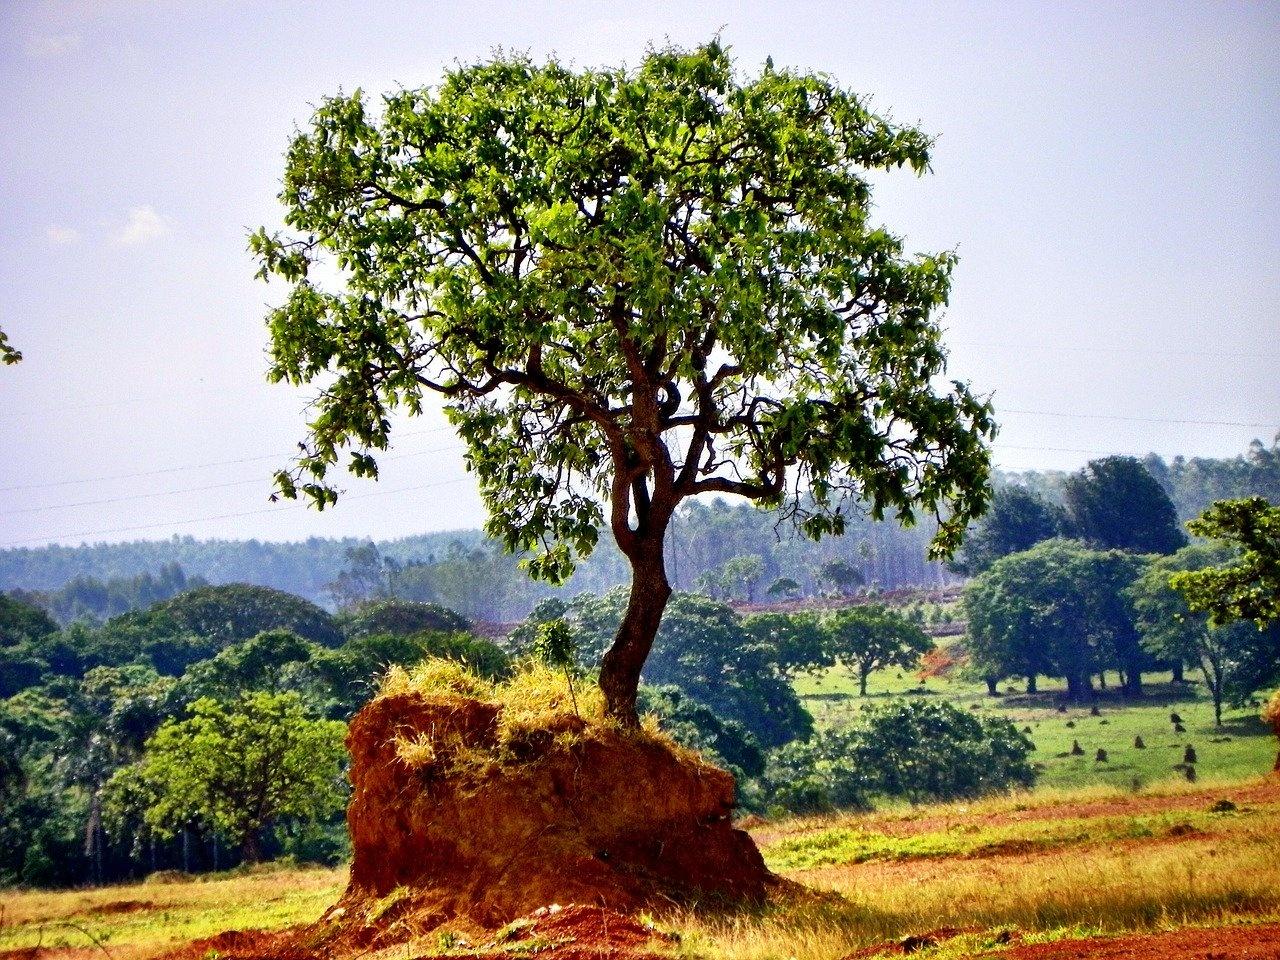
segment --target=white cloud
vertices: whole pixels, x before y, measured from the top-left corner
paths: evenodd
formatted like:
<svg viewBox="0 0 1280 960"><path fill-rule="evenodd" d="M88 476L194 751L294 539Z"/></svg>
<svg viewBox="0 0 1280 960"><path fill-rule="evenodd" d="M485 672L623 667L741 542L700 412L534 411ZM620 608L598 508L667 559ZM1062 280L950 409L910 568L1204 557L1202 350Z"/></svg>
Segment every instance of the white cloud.
<svg viewBox="0 0 1280 960"><path fill-rule="evenodd" d="M80 235L78 231L73 228L54 225L48 228L46 232L47 237L50 242L56 245L67 245L75 243L80 239Z"/></svg>
<svg viewBox="0 0 1280 960"><path fill-rule="evenodd" d="M64 34L50 35L30 38L27 42L26 49L29 55L35 57L49 57L56 56L70 52L79 48L81 44L81 37L77 34Z"/></svg>
<svg viewBox="0 0 1280 960"><path fill-rule="evenodd" d="M130 208L125 224L115 235L115 242L125 245L134 245L141 244L165 235L169 230L166 220L149 205Z"/></svg>

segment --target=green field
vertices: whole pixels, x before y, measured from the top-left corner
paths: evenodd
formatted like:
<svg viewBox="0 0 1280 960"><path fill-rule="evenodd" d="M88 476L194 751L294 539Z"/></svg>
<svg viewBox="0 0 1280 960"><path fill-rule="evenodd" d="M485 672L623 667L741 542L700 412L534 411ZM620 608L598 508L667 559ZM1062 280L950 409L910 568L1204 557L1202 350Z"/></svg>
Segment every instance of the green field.
<svg viewBox="0 0 1280 960"><path fill-rule="evenodd" d="M932 678L920 685L914 673L892 670L872 674L866 699L859 696L856 678L846 670L835 668L820 675L798 678L795 686L820 728L848 723L868 703L914 691L922 695L942 697L963 708L1010 719L1020 730L1027 728L1036 748L1035 761L1041 765L1038 787L1069 789L1099 785L1131 790L1187 778L1181 766L1187 744L1195 747L1197 782L1234 782L1261 775L1271 770L1276 754L1275 739L1259 718L1257 707L1225 710L1223 728L1214 726L1212 703L1190 672L1189 683L1174 684L1168 675L1145 674L1145 696L1136 702L1122 698L1114 685L1097 693L1100 716L1092 716L1088 705L1071 705L1067 713L1057 712L1063 689L1061 682L1042 679L1038 694L1021 693L1022 684L1002 684L1000 697L989 696L983 683L949 678ZM1175 733L1169 714L1179 714L1187 732ZM1071 756L1073 741L1078 741L1085 755ZM1107 750L1107 762L1095 760L1099 748ZM1135 738L1141 736L1146 749L1134 748Z"/></svg>

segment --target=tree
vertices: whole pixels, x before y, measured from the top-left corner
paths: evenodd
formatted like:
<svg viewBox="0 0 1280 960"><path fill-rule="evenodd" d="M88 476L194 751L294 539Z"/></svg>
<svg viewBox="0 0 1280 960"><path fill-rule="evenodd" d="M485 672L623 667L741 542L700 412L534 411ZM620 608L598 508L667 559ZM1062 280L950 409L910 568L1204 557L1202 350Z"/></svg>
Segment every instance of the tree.
<svg viewBox="0 0 1280 960"><path fill-rule="evenodd" d="M1063 490L1067 511L1076 535L1097 547L1127 550L1142 553L1170 554L1186 544L1187 540L1179 525L1176 511L1169 497L1137 458L1124 456L1112 456L1091 461L1078 473L1067 477Z"/></svg>
<svg viewBox="0 0 1280 960"><path fill-rule="evenodd" d="M595 546L605 519L632 572L628 609L601 664L599 682L612 716L634 725L637 686L672 591L663 561L666 532L679 503L705 493L731 494L777 507L813 537L842 532L855 500L875 517L938 517L934 553L947 555L987 503L992 409L960 382L939 387L946 364L937 312L947 301L954 254L905 256L901 240L869 220L870 172L903 167L926 171L931 141L917 129L891 124L823 76L765 68L758 76L740 81L725 49L716 41L694 50L652 50L635 69L580 70L510 55L450 70L440 86L388 94L378 116L359 93L327 99L289 146L283 191L288 235L258 231L251 240L264 279L275 274L292 285L286 301L269 317L272 380L322 384L299 462L277 475L279 494L329 506L338 500L328 472L350 453L349 470L370 477L390 440L393 411L418 414L429 391L443 396L488 510L487 532L513 551L531 551L529 573L560 583ZM326 288L311 269L319 261L336 265L342 286Z"/></svg>
<svg viewBox="0 0 1280 960"><path fill-rule="evenodd" d="M996 489L989 510L968 533L963 546L949 566L957 572L971 576L979 574L1001 557L1028 549L1038 542L1063 535L1067 532L1068 521L1063 510L1047 501L1030 489L1016 484Z"/></svg>
<svg viewBox="0 0 1280 960"><path fill-rule="evenodd" d="M1259 629L1280 620L1280 508L1259 497L1218 501L1200 517L1187 524L1193 534L1237 545L1240 550L1239 557L1227 564L1173 574L1171 585L1182 593L1191 609L1208 613L1213 624L1222 625L1237 620L1252 620Z"/></svg>
<svg viewBox="0 0 1280 960"><path fill-rule="evenodd" d="M1214 626L1204 613L1193 612L1170 581L1182 572L1201 570L1220 565L1231 558L1230 551L1222 547L1194 545L1154 561L1130 589L1144 645L1157 657L1188 662L1199 667L1214 704L1215 722L1221 727L1223 702L1231 691L1240 699L1258 690L1268 677L1257 678L1260 685L1250 689L1242 670L1251 660L1262 659L1279 646L1274 637L1280 629L1273 627L1261 632L1252 623L1237 621ZM1262 656L1249 656L1260 645Z"/></svg>
<svg viewBox="0 0 1280 960"><path fill-rule="evenodd" d="M457 632L469 630L471 626L467 619L447 608L436 604L407 600L387 599L358 605L353 609L340 613L335 619L338 626L348 638L378 634L393 634L405 636L431 631Z"/></svg>
<svg viewBox="0 0 1280 960"><path fill-rule="evenodd" d="M36 640L58 631L58 626L42 608L0 592L0 647L15 646L24 641Z"/></svg>
<svg viewBox="0 0 1280 960"><path fill-rule="evenodd" d="M789 577L779 577L772 582L765 592L770 596L790 599L800 593L801 586L797 581Z"/></svg>
<svg viewBox="0 0 1280 960"><path fill-rule="evenodd" d="M816 578L820 583L830 583L839 595L847 595L855 588L864 584L864 579L859 570L847 561L841 558L833 558L824 561L818 568L816 572Z"/></svg>
<svg viewBox="0 0 1280 960"><path fill-rule="evenodd" d="M722 568L722 577L724 582L731 585L741 587L748 603L752 602L754 586L763 578L766 568L762 557L756 554L747 554L734 557L727 561Z"/></svg>
<svg viewBox="0 0 1280 960"><path fill-rule="evenodd" d="M933 648L933 641L917 626L882 604L866 604L833 612L820 621L830 655L836 662L854 666L858 673L860 695L866 696L868 678L873 671L893 666L908 668L915 666L921 656Z"/></svg>
<svg viewBox="0 0 1280 960"><path fill-rule="evenodd" d="M1057 539L1042 542L1029 550L1001 558L966 587L964 603L968 618L967 639L972 665L993 689L996 681L1007 676L1025 676L1031 689L1038 674L1065 677L1069 699L1084 699L1092 694L1092 676L1111 667L1124 672L1126 692L1136 695L1141 689L1141 671L1150 665L1141 648L1127 589L1142 570L1143 559L1122 551L1093 551L1076 542Z"/></svg>
<svg viewBox="0 0 1280 960"><path fill-rule="evenodd" d="M229 704L206 698L194 702L187 719L165 723L148 742L139 765L123 769L117 778L137 778L155 800L145 816L154 829L169 836L196 820L231 837L239 846L247 863L261 860L261 833L282 817L310 821L321 819L340 808L343 800L342 775L344 724L334 721L308 719L296 694L245 693ZM112 789L125 789L118 779Z"/></svg>

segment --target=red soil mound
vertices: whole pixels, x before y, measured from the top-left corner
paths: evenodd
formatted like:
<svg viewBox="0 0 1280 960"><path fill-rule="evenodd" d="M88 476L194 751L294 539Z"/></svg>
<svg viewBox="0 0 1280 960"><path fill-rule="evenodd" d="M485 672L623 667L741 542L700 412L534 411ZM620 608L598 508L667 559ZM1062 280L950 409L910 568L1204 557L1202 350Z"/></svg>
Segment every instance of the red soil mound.
<svg viewBox="0 0 1280 960"><path fill-rule="evenodd" d="M501 705L461 697L407 693L377 698L355 717L348 733L353 793L347 816L354 851L350 883L339 904L314 926L281 938L272 946L280 956L339 956L449 933L482 952L535 929L540 943L550 941L555 958L633 956L655 933L625 918L640 909L693 899L762 900L774 881L749 835L731 825L735 784L730 774L674 749L660 738L584 722L571 713L520 733L500 729ZM224 956L241 956L234 944L218 944ZM413 764L401 757L403 743L413 743ZM258 956L256 943L239 946L246 958ZM535 913L551 904L577 904L549 912Z"/></svg>
<svg viewBox="0 0 1280 960"><path fill-rule="evenodd" d="M354 792L347 814L354 854L349 888L343 902L384 897L397 888L409 888L419 920L427 909L441 922L464 917L488 928L552 903L590 904L628 912L644 905L710 895L734 899L762 899L771 876L747 833L733 829L734 781L729 773L675 752L663 741L596 725L589 729L573 715L560 717L561 730L536 729L507 748L517 762L467 765L461 774L455 759L463 752L483 758L496 755L500 705L472 700L406 694L375 699L353 720L348 737ZM396 739L426 740L435 758L411 769L397 753Z"/></svg>

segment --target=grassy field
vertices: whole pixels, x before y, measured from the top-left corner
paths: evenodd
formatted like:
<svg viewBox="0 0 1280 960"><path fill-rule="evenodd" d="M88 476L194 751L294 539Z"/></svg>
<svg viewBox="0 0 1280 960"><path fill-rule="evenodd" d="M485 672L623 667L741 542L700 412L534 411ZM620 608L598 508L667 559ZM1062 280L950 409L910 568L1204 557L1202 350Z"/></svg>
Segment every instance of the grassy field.
<svg viewBox="0 0 1280 960"><path fill-rule="evenodd" d="M679 936L671 951L676 957L722 960L835 960L860 947L946 926L969 933L920 956L932 960L972 955L1012 939L1032 943L1079 935L1254 923L1280 918L1280 782L1273 780L1226 788L1182 784L1138 794L1102 787L1073 791L1045 791L977 802L783 821L754 831L768 861L777 871L815 891L760 910L727 915L694 911L657 916L657 924ZM38 945L63 948L38 957L85 958L102 955L141 960L178 943L227 929L274 928L313 921L337 898L345 879L341 870L287 870L83 891L9 893L0 898L0 952ZM423 944L402 953L406 958L433 955L439 944Z"/></svg>
<svg viewBox="0 0 1280 960"><path fill-rule="evenodd" d="M1140 703L1125 702L1112 690L1099 693L1097 717L1086 707L1059 713L1053 684L1032 697L1016 691L990 698L983 685L935 677L922 690L968 709L1004 716L1031 733L1043 771L1034 791L975 802L926 806L889 805L875 812L788 819L752 831L772 869L816 892L759 910L728 915L693 911L659 917L656 922L678 936L673 955L721 960L835 960L865 946L946 926L968 932L918 956L942 960L1000 950L1005 942L1032 943L1073 936L1280 921L1280 780L1264 778L1275 757L1275 741L1252 710L1229 711L1224 729L1214 728L1211 706L1196 684L1179 685L1158 677ZM182 943L231 929L276 929L313 921L338 897L346 881L343 870L283 869L78 891L0 893L0 957L83 958L105 955L122 960L144 960ZM847 672L831 671L798 681L799 691L821 726L845 724L867 703L921 688L913 674L891 671L875 675L865 700ZM1196 748L1197 783L1187 782L1182 764L1188 743ZM437 945L422 945L404 957L433 955ZM1175 735L1169 713L1181 716L1187 732ZM1099 747L1109 751L1106 763L1094 759ZM1069 754L1076 740L1086 755Z"/></svg>
<svg viewBox="0 0 1280 960"><path fill-rule="evenodd" d="M1187 745L1195 747L1197 779L1202 782L1234 782L1270 771L1276 755L1276 742L1253 707L1225 711L1223 728L1215 728L1212 705L1199 683L1173 684L1167 676L1149 675L1143 700L1125 701L1114 687L1098 692L1099 717L1091 715L1089 706L1072 706L1067 713L1058 713L1062 685L1042 679L1038 694L1015 692L990 697L983 684L945 678L931 678L922 687L913 673L893 670L872 674L866 699L859 696L855 677L838 668L816 677L801 677L796 687L820 726L836 726L851 721L865 704L912 690L939 697L976 712L1006 717L1029 735L1036 747L1035 761L1042 765L1037 786L1048 789L1069 789L1098 785L1135 789L1186 779L1182 765ZM1169 716L1175 712L1182 720L1186 733L1176 733ZM1085 754L1072 756L1073 742L1078 742ZM1096 759L1099 748L1107 750L1106 763ZM1134 747L1136 737L1141 737L1146 748Z"/></svg>

